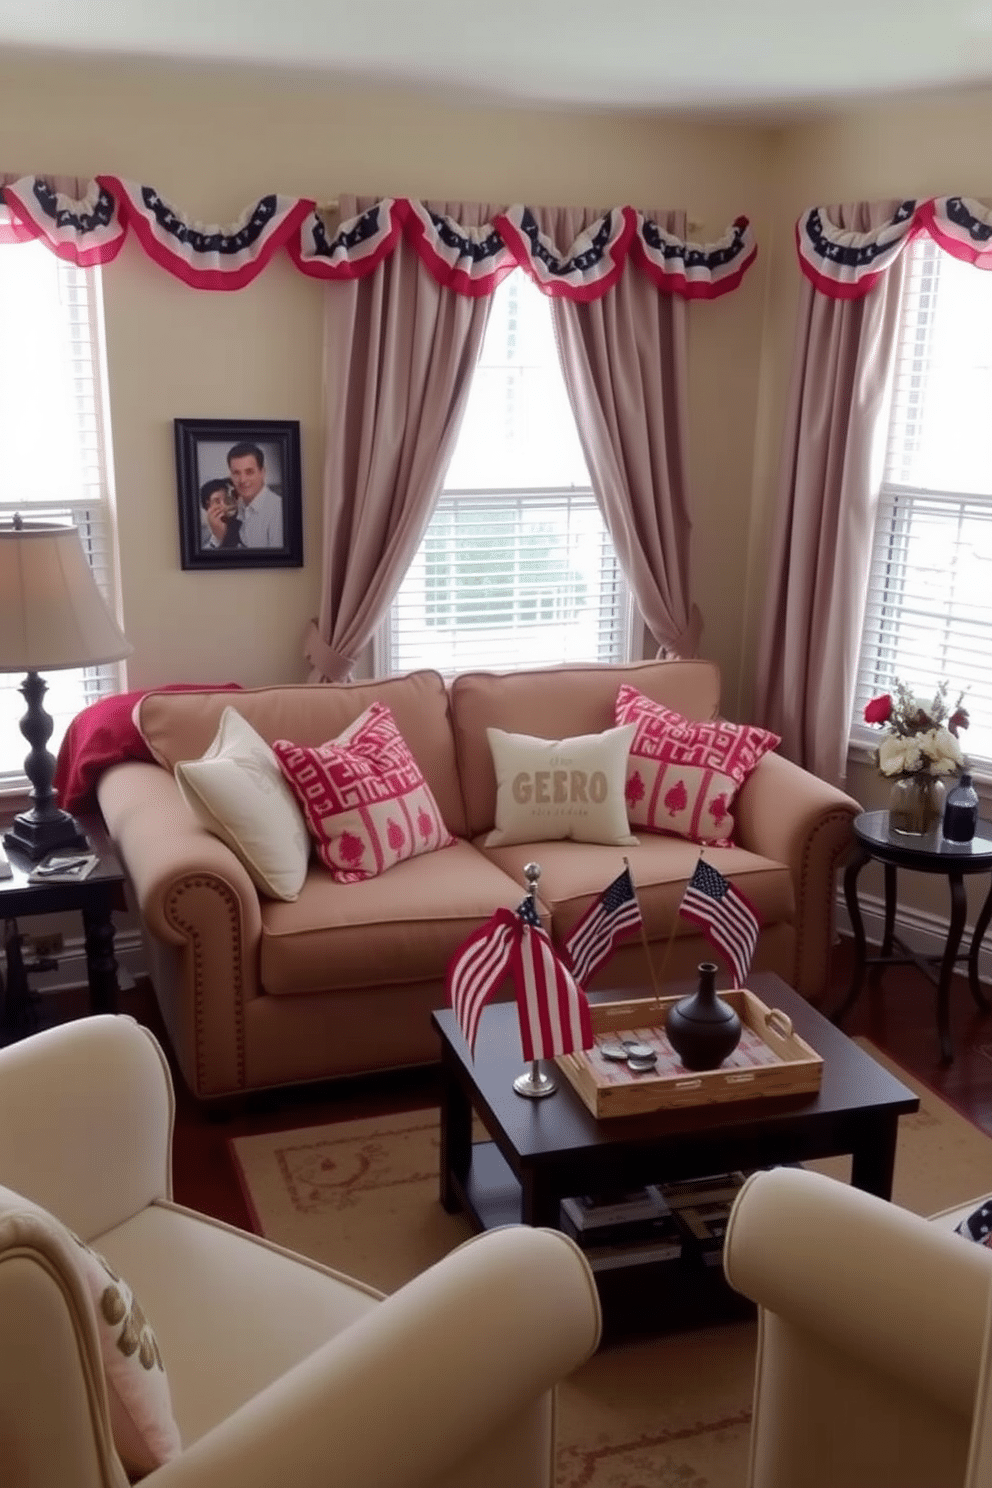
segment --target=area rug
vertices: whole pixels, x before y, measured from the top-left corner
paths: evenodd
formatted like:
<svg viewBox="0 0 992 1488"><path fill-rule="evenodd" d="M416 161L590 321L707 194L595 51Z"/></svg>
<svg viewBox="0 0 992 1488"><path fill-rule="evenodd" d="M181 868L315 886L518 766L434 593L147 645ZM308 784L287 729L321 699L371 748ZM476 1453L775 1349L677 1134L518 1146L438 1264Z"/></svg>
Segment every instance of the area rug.
<svg viewBox="0 0 992 1488"><path fill-rule="evenodd" d="M461 1216L445 1214L438 1201L439 1134L437 1109L231 1139L233 1155L259 1234L391 1292L467 1238L471 1228ZM753 1323L739 1322L604 1348L560 1387L557 1488L713 1488L745 1482L755 1335ZM919 1213L928 1213L992 1190L992 1139L862 1039L859 1043L921 1097L921 1111L901 1120L893 1200ZM849 1176L849 1160L835 1159L812 1165L840 1179Z"/></svg>

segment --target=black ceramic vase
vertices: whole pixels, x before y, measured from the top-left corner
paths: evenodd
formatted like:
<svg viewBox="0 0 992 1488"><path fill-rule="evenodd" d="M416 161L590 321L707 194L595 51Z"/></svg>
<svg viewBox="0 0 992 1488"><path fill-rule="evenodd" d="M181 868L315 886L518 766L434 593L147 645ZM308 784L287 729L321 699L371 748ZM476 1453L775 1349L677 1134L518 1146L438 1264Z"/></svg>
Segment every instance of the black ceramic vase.
<svg viewBox="0 0 992 1488"><path fill-rule="evenodd" d="M669 1041L685 1067L690 1070L705 1070L717 1068L736 1047L741 1037L741 1021L734 1009L716 994L717 965L707 962L698 965L699 987L695 993L678 1001L669 1011L666 1021L666 1031Z"/></svg>

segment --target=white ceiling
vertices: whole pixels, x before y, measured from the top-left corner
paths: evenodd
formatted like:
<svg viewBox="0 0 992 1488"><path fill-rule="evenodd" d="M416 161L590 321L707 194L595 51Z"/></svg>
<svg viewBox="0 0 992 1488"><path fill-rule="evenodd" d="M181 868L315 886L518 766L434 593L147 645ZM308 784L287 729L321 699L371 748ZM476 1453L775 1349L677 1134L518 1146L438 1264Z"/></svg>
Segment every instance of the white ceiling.
<svg viewBox="0 0 992 1488"><path fill-rule="evenodd" d="M868 95L992 82L992 0L835 0L815 7L801 0L573 0L570 4L517 0L475 6L448 0L128 0L0 0L0 46L296 68L339 78L449 89L481 100L622 109L782 112Z"/></svg>

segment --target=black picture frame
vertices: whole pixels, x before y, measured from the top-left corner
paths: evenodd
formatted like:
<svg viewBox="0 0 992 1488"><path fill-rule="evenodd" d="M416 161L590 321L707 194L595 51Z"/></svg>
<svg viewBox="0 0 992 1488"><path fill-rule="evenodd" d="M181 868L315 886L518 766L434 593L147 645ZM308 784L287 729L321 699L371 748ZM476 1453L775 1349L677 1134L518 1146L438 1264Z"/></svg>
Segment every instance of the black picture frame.
<svg viewBox="0 0 992 1488"><path fill-rule="evenodd" d="M181 566L185 571L303 566L300 422L265 419L229 420L176 418L174 422ZM253 530L248 543L243 542L245 512L257 498L262 503L249 518ZM235 479L248 489L260 474L264 484L245 500L238 497ZM229 452L247 444L257 453L240 451L231 467ZM205 511L212 498L214 508L211 528ZM226 509L226 516L216 509L219 501ZM215 487L211 495L203 495L208 485ZM219 488L222 481L229 487L226 494Z"/></svg>

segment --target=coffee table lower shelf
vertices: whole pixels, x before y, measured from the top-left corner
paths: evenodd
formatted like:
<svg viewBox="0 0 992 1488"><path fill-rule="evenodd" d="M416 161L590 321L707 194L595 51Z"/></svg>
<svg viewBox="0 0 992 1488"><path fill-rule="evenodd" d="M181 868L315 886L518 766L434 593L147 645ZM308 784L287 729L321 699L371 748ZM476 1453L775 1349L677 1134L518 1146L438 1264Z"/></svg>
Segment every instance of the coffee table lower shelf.
<svg viewBox="0 0 992 1488"><path fill-rule="evenodd" d="M475 1051L469 1050L451 1008L434 1010L431 1018L440 1038L440 1199L449 1212L463 1211L478 1229L517 1223L560 1227L562 1197L630 1189L837 1156L850 1157L850 1183L885 1200L891 1197L899 1118L918 1110L920 1098L771 972L751 977L755 993L769 1008L779 1008L823 1062L820 1088L810 1092L597 1120L564 1076L548 1100L523 1099L513 1085L520 1069L518 1012L512 1002L487 1005ZM742 1303L725 1283L719 1258L687 1246L679 1259L637 1263L595 1272L608 1329L666 1331L720 1318Z"/></svg>
<svg viewBox="0 0 992 1488"><path fill-rule="evenodd" d="M610 1342L644 1333L654 1335L755 1317L756 1308L728 1285L719 1264L705 1264L699 1256L683 1254L681 1258L593 1272L603 1311L604 1340ZM521 1187L510 1167L493 1141L474 1142L468 1174L464 1182L452 1175L449 1182L462 1210L479 1231L521 1222Z"/></svg>

